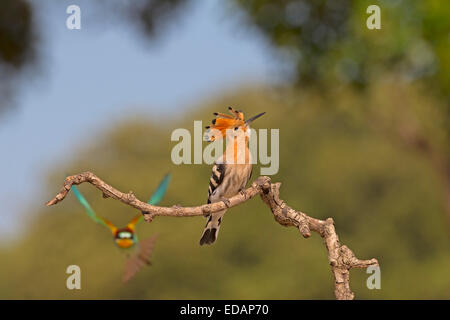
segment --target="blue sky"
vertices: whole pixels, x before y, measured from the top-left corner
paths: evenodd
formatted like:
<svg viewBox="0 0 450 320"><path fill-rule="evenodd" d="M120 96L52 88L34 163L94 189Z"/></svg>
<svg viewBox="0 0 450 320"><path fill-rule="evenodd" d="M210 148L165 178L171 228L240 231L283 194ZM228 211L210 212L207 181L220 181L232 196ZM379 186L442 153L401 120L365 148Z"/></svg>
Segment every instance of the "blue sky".
<svg viewBox="0 0 450 320"><path fill-rule="evenodd" d="M3 151L0 160L3 181L0 185L0 232L11 236L21 219L26 218L26 209L35 206L42 206L45 201L39 179L45 177L52 165L70 156L69 149L79 146L93 134L104 128L109 121L138 112L164 111L166 115L187 107L199 99L246 82L272 83L278 79L275 75L276 58L261 38L243 29L221 4L220 0L198 1L171 27L165 32L155 45L145 45L142 37L120 23L101 23L104 19L98 17L102 12L94 12L87 1L72 1L33 1L39 13L36 23L42 41L40 51L41 62L38 74L20 83L17 100L18 108L0 121L0 145ZM82 12L82 30L68 30L65 25L67 15L65 11L69 4L79 4Z"/></svg>

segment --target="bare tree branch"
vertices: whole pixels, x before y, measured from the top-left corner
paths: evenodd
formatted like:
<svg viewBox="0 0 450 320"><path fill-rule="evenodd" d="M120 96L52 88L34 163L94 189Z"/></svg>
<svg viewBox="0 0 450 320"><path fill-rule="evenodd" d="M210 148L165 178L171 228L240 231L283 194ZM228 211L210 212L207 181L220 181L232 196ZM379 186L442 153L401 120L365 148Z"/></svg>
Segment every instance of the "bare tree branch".
<svg viewBox="0 0 450 320"><path fill-rule="evenodd" d="M259 194L264 202L270 207L276 221L284 226L293 226L297 228L303 237L307 238L311 236L311 231L318 233L323 238L328 254L328 258L335 281L335 295L337 299L343 300L354 299L354 294L350 288L349 270L353 268L366 268L370 266L378 266L377 259L363 260L358 259L348 247L341 244L335 230L333 219L329 218L325 220L315 219L300 211L295 210L288 206L279 196L280 183L272 183L269 177L263 176L254 181L249 188L225 201L193 207L182 207L178 206L168 207L154 206L141 201L131 192L123 193L106 183L91 172L85 172L80 174L72 176L66 178L63 187L57 195L45 205L50 206L56 204L64 199L70 190L73 184L77 185L87 181L103 192L103 196L119 200L145 213L145 221L150 222L157 216L166 216L183 217L202 216L236 206L254 197Z"/></svg>

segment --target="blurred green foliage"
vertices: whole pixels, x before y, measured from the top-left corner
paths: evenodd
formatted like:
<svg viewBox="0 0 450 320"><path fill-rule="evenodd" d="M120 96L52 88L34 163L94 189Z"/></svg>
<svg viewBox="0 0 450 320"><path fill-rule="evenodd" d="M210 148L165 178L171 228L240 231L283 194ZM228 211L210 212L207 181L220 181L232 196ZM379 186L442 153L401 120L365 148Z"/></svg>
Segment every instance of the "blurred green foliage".
<svg viewBox="0 0 450 320"><path fill-rule="evenodd" d="M358 0L234 0L247 14L247 22L258 29L275 47L280 48L295 66L294 78L296 82L305 85L324 83L328 85L332 82L347 82L362 86L378 79L387 71L397 73L403 78L409 81L420 79L430 81L431 87L441 90L448 97L450 93L449 35L450 31L450 2L443 0L422 1L418 0L382 0L378 1ZM367 6L377 4L381 10L381 30L369 30L366 26L366 21L369 16L366 12Z"/></svg>
<svg viewBox="0 0 450 320"><path fill-rule="evenodd" d="M211 121L213 111L224 111L229 104L241 108L249 115L266 110L268 114L256 122L254 128L280 128L280 171L271 179L282 182L281 197L291 205L318 218L333 217L341 240L361 258L378 258L381 265L381 290L366 289L367 275L364 270L351 270L351 286L359 299L386 298L450 298L450 248L448 221L444 212L441 180L425 158L397 145L393 139L371 128L354 106L368 104L353 89L334 91L331 96L336 108L329 108L329 99L312 90L299 92L291 89L250 88L226 94L204 102L196 111L173 121L141 117L134 118L117 125L91 144L73 152L73 160L50 170L51 177L45 186L48 200L58 191L65 174L91 170L122 191L133 190L140 199L146 200L164 173L171 171L172 181L162 205L198 205L206 202L207 186L211 168L207 165L172 165L169 152L176 143L169 140L172 129L181 127L193 130L193 120ZM29 209L35 212L21 240L0 251L2 262L0 298L117 298L160 299L171 298L300 299L333 298L333 281L322 240L316 233L309 239L303 239L295 228L284 228L275 222L270 211L258 198L227 211L217 243L211 247L201 247L197 244L204 225L204 218L181 218L159 217L150 224L143 223L137 228L140 238L156 233L160 234L153 256L153 266L143 269L127 286L120 283L126 254L114 246L111 235L88 219L74 197L70 193L67 199L52 208L36 205ZM137 211L117 201L102 198L100 192L90 185L84 184L79 187L97 212L118 224L126 223ZM389 105L393 95L402 92L411 96L421 95L422 101L407 100L411 108L419 108L434 99L419 88L393 83L373 89L374 102ZM67 265L78 264L82 271L82 291L69 291L65 286ZM254 170L254 178L259 174L258 165Z"/></svg>

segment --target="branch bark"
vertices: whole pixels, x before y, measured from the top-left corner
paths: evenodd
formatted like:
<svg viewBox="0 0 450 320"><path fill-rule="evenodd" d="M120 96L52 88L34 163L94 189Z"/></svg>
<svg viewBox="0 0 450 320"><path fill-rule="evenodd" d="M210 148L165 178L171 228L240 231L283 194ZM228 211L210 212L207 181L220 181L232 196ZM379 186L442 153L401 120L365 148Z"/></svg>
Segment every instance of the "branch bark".
<svg viewBox="0 0 450 320"><path fill-rule="evenodd" d="M225 201L193 207L182 207L178 206L166 207L153 206L136 198L133 192L123 193L106 183L91 172L85 172L80 174L67 177L61 190L53 199L46 203L47 207L56 204L66 197L73 184L77 185L86 182L90 183L103 192L103 197L109 197L123 202L143 212L146 221L150 222L157 216L189 217L202 216L236 206L260 194L264 203L269 206L277 222L284 226L295 226L304 238L311 237L311 232L316 232L322 237L328 253L328 258L335 283L335 297L340 300L354 299L354 294L351 290L349 273L351 268L366 268L370 266L378 266L377 259L363 260L358 259L348 247L340 243L332 217L325 220L315 219L300 211L293 209L280 199L279 192L281 183L272 183L269 177L263 176L254 181L250 187Z"/></svg>

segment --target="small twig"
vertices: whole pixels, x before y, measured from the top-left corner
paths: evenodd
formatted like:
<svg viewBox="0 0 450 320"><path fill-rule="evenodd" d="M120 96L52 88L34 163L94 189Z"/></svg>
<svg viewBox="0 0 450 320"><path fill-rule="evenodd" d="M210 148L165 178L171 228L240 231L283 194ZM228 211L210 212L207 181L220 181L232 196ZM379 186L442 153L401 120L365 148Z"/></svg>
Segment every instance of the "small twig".
<svg viewBox="0 0 450 320"><path fill-rule="evenodd" d="M103 192L103 197L109 197L123 202L143 212L146 221L150 222L157 216L189 217L198 216L203 216L226 209L231 208L249 200L259 194L264 202L269 206L277 222L284 226L293 226L297 228L303 237L307 238L311 236L311 231L318 233L323 238L328 254L328 258L335 281L335 295L337 299L343 300L354 299L354 294L350 288L349 270L353 268L366 268L372 265L378 266L378 261L374 259L366 260L359 260L347 246L341 245L335 229L333 219L321 220L313 218L302 212L293 209L286 204L279 196L280 183L272 183L269 177L262 176L255 180L249 188L228 199L228 202L221 201L215 203L192 207L183 207L179 206L167 207L154 206L141 201L131 192L123 193L114 188L89 171L72 176L66 178L63 187L57 195L45 205L50 206L56 204L64 199L70 190L73 184L77 185L87 181Z"/></svg>

